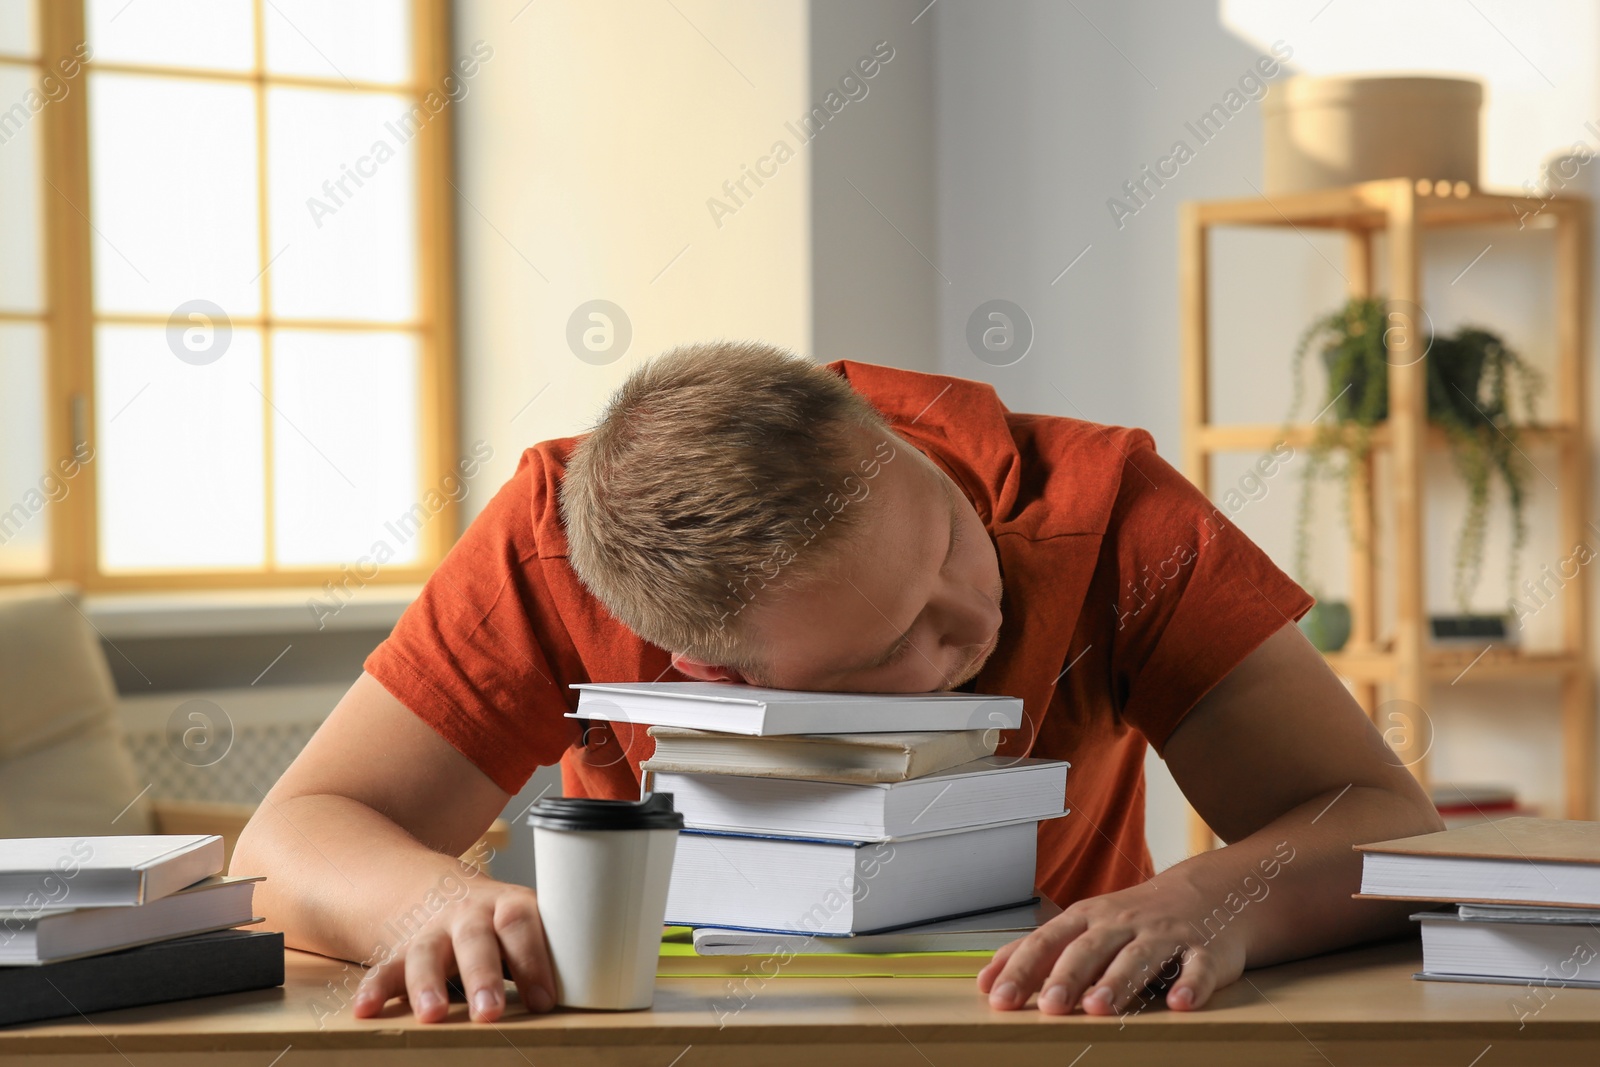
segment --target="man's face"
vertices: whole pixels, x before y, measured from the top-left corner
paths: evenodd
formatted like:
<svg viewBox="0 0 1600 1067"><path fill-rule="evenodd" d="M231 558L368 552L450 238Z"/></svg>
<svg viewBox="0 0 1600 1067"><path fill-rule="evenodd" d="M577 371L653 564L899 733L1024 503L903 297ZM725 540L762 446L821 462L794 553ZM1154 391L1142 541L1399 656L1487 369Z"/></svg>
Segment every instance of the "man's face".
<svg viewBox="0 0 1600 1067"><path fill-rule="evenodd" d="M977 513L958 487L913 447L898 438L893 441L897 455L870 481L871 495L847 506L862 509L825 547L803 546L798 552L825 551L831 555L822 575L795 590L771 586L760 592L745 612L748 632L762 665L758 683L779 688L822 691L923 692L954 688L975 677L996 646L1001 620L1002 587L996 551Z"/></svg>

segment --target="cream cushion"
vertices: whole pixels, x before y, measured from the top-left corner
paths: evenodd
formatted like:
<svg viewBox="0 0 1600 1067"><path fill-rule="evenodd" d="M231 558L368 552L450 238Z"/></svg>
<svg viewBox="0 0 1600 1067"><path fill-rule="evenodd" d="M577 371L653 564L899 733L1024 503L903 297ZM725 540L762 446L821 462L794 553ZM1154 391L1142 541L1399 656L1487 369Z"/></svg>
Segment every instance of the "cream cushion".
<svg viewBox="0 0 1600 1067"><path fill-rule="evenodd" d="M0 837L64 836L150 833L153 829L150 805L144 797L134 802L144 788L123 745L116 714L114 685L96 634L75 602L76 590L45 585L0 589Z"/></svg>

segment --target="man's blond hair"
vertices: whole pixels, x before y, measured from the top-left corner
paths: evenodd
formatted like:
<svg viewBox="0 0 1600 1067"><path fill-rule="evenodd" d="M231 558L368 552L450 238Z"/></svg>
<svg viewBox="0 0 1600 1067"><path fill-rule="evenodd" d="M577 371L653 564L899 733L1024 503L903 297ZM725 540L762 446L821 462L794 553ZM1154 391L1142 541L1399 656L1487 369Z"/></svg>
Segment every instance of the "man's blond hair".
<svg viewBox="0 0 1600 1067"><path fill-rule="evenodd" d="M752 670L760 652L746 639L744 610L774 587L798 585L818 575L834 557L842 530L854 524L880 466L896 454L886 421L843 378L808 360L764 344L719 342L678 347L635 370L607 404L598 425L574 448L564 475L560 496L571 565L588 589L624 624L653 644L712 663Z"/></svg>

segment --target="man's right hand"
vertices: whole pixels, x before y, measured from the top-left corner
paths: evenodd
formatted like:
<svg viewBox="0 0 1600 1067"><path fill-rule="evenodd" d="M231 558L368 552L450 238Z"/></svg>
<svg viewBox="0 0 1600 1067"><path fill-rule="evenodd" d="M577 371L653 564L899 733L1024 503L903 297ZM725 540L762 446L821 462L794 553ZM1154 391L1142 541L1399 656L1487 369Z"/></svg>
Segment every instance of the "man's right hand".
<svg viewBox="0 0 1600 1067"><path fill-rule="evenodd" d="M268 929L283 929L289 947L373 965L354 998L356 1016L378 1015L390 999L406 995L419 1021L435 1023L448 1015L446 979L459 974L475 1020L492 1021L504 1014L503 965L530 1011L547 1011L554 1001L553 973L533 890L478 874L468 876L459 857L475 844L513 799L368 675L363 674L267 795L236 843L230 873L267 876L256 888L255 904Z"/></svg>
<svg viewBox="0 0 1600 1067"><path fill-rule="evenodd" d="M502 1017L506 1004L502 965L514 981L525 1006L532 1012L547 1012L554 1004L553 974L534 892L528 887L493 881L483 876L465 880L468 893L434 913L417 932L370 968L355 994L353 1006L356 1017L376 1017L393 997L406 997L419 1022L441 1022L449 1013L447 978L459 975L474 1021L492 1022Z"/></svg>

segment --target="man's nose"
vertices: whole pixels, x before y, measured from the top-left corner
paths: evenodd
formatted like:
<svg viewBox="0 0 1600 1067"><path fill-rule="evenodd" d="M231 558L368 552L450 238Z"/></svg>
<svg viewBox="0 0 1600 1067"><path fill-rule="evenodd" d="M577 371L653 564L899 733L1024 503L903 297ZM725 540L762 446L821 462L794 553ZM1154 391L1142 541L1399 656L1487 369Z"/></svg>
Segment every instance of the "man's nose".
<svg viewBox="0 0 1600 1067"><path fill-rule="evenodd" d="M1000 625L1001 618L998 606L979 590L969 588L959 592L953 592L945 603L941 604L940 620L944 644L958 648L986 644Z"/></svg>

